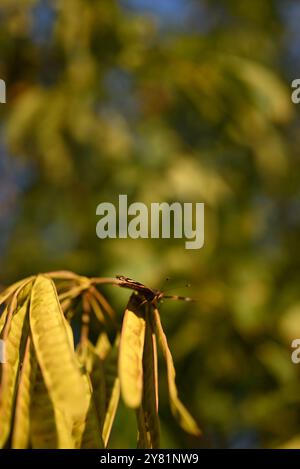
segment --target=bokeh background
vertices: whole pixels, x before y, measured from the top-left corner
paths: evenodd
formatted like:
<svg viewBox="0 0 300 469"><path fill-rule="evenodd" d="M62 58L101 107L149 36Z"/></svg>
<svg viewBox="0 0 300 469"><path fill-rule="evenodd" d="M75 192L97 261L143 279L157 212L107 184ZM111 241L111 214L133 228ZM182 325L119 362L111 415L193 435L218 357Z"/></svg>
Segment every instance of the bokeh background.
<svg viewBox="0 0 300 469"><path fill-rule="evenodd" d="M199 441L181 431L172 418L168 406L164 370L162 366L160 406L163 447L300 447L300 367L291 363L291 340L300 337L300 290L299 107L291 102L291 81L299 76L300 6L298 1L284 0L56 0L0 0L0 77L7 82L7 104L0 104L0 284L5 285L29 274L57 269L70 269L84 275L127 275L154 287L160 287L166 277L172 277L173 286L191 282L191 290L175 290L199 298L196 304L165 302L161 309L162 321L168 335L177 370L177 381L182 399L204 428L204 437ZM205 202L205 247L197 251L185 250L183 240L99 240L96 236L96 205L107 200L117 204L118 194L128 194L129 202ZM135 414L121 406L111 442L111 447L135 447ZM106 293L120 314L128 296L127 291L109 288Z"/></svg>

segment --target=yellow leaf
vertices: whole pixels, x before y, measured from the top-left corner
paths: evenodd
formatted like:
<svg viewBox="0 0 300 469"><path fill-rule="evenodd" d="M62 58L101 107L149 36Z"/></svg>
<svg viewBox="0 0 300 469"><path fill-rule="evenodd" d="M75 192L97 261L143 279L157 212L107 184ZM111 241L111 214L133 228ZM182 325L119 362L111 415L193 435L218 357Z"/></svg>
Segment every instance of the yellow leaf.
<svg viewBox="0 0 300 469"><path fill-rule="evenodd" d="M32 276L21 280L8 287L0 293L0 305L7 301L10 296L16 291L33 279L34 277Z"/></svg>
<svg viewBox="0 0 300 469"><path fill-rule="evenodd" d="M67 416L72 416L75 420L84 418L86 414L89 403L86 395L84 380L80 372L79 365L72 347L70 343L70 332L67 328L65 319L62 312L55 287L52 280L40 274L36 279L32 289L30 312L30 326L34 345L39 364L50 396L55 408L57 407L64 411Z"/></svg>
<svg viewBox="0 0 300 469"><path fill-rule="evenodd" d="M30 442L33 449L75 449L75 444L72 435L72 423L62 409L57 406L54 407L50 394L48 391L40 368L37 368L36 377L30 405Z"/></svg>
<svg viewBox="0 0 300 469"><path fill-rule="evenodd" d="M67 333L68 339L70 346L71 350L74 351L74 338L72 328L68 321L63 317L63 321L65 325Z"/></svg>
<svg viewBox="0 0 300 469"><path fill-rule="evenodd" d="M178 421L182 428L189 433L199 436L201 433L201 431L193 418L179 399L175 381L175 377L176 375L173 361L171 353L169 349L167 339L163 330L160 319L159 311L154 307L153 314L155 327L157 336L158 336L163 353L165 358L167 369L167 375L171 409L175 417Z"/></svg>
<svg viewBox="0 0 300 469"><path fill-rule="evenodd" d="M30 435L30 406L32 401L34 384L37 365L35 354L30 337L28 337L19 381L17 396L12 441L12 448L17 449L26 449L29 447Z"/></svg>
<svg viewBox="0 0 300 469"><path fill-rule="evenodd" d="M124 315L121 335L119 357L119 375L120 379L122 396L126 404L132 408L138 408L142 399L143 373L142 362L145 332L145 319L140 307L141 299L138 295L133 294L130 298L127 308Z"/></svg>
<svg viewBox="0 0 300 469"><path fill-rule="evenodd" d="M2 332L5 325L5 323L7 318L8 312L8 310L7 305L1 314L0 319L0 338L2 333Z"/></svg>
<svg viewBox="0 0 300 469"><path fill-rule="evenodd" d="M103 427L102 435L105 447L107 447L112 427L115 417L120 397L120 381L117 372L118 347L119 343L119 338L117 335L114 345L108 354L105 360L104 365L105 369L106 391L106 412L105 419Z"/></svg>
<svg viewBox="0 0 300 469"><path fill-rule="evenodd" d="M97 354L92 344L88 340L84 344L80 345L77 351L79 359L84 367L85 376L88 384L89 399L90 403L84 428L82 440L81 448L93 448L91 447L103 448L102 435L101 437L105 414L105 405L106 401L105 392L105 380L103 366L103 362Z"/></svg>
<svg viewBox="0 0 300 469"><path fill-rule="evenodd" d="M90 376L93 392L93 398L98 417L100 425L101 431L103 427L105 418L106 406L106 388L103 362L97 354L93 351L94 356L93 357L93 364Z"/></svg>
<svg viewBox="0 0 300 469"><path fill-rule="evenodd" d="M105 324L105 317L103 313L102 309L99 303L94 296L91 295L89 299L90 303L90 304L95 315L101 324Z"/></svg>
<svg viewBox="0 0 300 469"><path fill-rule="evenodd" d="M14 310L9 311L10 319L6 321L3 331L3 337L5 341L5 348L6 362L1 365L0 402L0 447L3 447L8 437L10 430L18 376L20 363L23 358L28 332L28 317L29 297L26 298L26 294L23 295L22 300L18 297L17 290L14 298L18 307ZM28 295L28 290L25 291Z"/></svg>
<svg viewBox="0 0 300 469"><path fill-rule="evenodd" d="M93 397L92 387L89 376L86 372L83 376L86 386L86 393L89 403L89 405L86 414L82 420L76 420L73 430L73 435L75 439L76 448L85 449L100 449L104 447L101 434L101 429L95 404Z"/></svg>
<svg viewBox="0 0 300 469"><path fill-rule="evenodd" d="M111 349L111 344L107 335L105 332L102 332L99 336L96 344L95 347L96 352L102 360L104 360L108 354Z"/></svg>

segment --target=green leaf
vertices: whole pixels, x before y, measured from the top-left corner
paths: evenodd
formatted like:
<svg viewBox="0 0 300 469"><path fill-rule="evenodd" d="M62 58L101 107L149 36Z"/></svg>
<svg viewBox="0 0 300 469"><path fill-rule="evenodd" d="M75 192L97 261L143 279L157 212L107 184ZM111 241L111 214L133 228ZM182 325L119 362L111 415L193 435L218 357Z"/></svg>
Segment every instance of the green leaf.
<svg viewBox="0 0 300 469"><path fill-rule="evenodd" d="M127 308L125 312L122 327L119 356L119 375L120 379L122 396L127 406L133 408L138 408L141 403L142 398L143 378L143 368L142 363L145 332L145 320L141 306L141 298L134 293L130 298Z"/></svg>
<svg viewBox="0 0 300 469"><path fill-rule="evenodd" d="M160 319L159 311L154 307L153 314L154 322L156 333L159 339L162 351L166 362L167 370L167 374L169 394L172 412L182 428L189 433L199 436L201 433L201 431L193 418L185 407L179 399L175 381L176 374L172 357L168 344L166 336L163 330L162 325Z"/></svg>
<svg viewBox="0 0 300 469"><path fill-rule="evenodd" d="M52 280L40 274L36 279L32 289L30 313L30 324L33 341L39 364L50 396L55 408L61 409L69 417L73 417L75 421L84 419L89 405L89 403L86 393L86 388L84 380L81 374L78 362L70 342L70 332L67 328L65 319L62 312L55 287Z"/></svg>

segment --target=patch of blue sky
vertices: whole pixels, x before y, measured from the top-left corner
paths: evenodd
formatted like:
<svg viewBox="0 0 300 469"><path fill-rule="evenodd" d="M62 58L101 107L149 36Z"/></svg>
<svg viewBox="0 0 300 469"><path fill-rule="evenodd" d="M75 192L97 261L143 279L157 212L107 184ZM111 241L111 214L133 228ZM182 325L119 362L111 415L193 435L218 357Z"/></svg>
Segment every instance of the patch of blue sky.
<svg viewBox="0 0 300 469"><path fill-rule="evenodd" d="M287 75L292 79L296 77L300 76L299 62L300 50L300 31L299 27L300 21L300 4L299 0L288 0L283 2L279 2L279 10L285 24L284 39L284 44L286 52L284 59L284 66L285 66Z"/></svg>
<svg viewBox="0 0 300 469"><path fill-rule="evenodd" d="M56 17L56 13L53 4L50 0L39 0L32 10L32 14L33 18L31 34L32 40L36 43L43 46L50 42Z"/></svg>
<svg viewBox="0 0 300 469"><path fill-rule="evenodd" d="M137 118L139 111L138 102L134 94L134 89L132 76L127 72L119 68L113 68L107 72L104 78L104 85L107 91L107 100L101 103L101 113L110 109L119 112L127 119L133 119Z"/></svg>
<svg viewBox="0 0 300 469"><path fill-rule="evenodd" d="M175 31L190 34L191 32L205 34L212 30L223 18L223 10L222 5L211 7L201 0L120 0L122 6L132 11L143 14L148 13L154 16L157 20L161 30L167 30L174 29Z"/></svg>
<svg viewBox="0 0 300 469"><path fill-rule="evenodd" d="M191 9L194 3L193 0L126 0L120 0L120 4L126 9L130 11L142 14L147 14L154 17L156 21L160 31L169 30L175 28L177 31L182 30L184 31L188 26L191 15Z"/></svg>
<svg viewBox="0 0 300 469"><path fill-rule="evenodd" d="M122 0L122 4L127 7L137 10L144 11L155 14L170 22L175 22L180 21L183 17L189 13L189 7L193 2L190 0Z"/></svg>

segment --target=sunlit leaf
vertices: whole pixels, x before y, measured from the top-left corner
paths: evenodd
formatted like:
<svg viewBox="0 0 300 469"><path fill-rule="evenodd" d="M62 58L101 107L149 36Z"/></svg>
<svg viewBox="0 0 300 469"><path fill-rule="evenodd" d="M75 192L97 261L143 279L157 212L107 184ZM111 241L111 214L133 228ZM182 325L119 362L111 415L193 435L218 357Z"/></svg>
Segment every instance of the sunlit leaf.
<svg viewBox="0 0 300 469"><path fill-rule="evenodd" d="M101 426L99 421L98 414L95 403L91 381L90 377L87 372L82 375L85 381L85 386L86 394L89 404L86 414L83 419L76 421L73 430L73 434L75 442L77 448L86 449L100 449L104 447L103 442L101 434Z"/></svg>
<svg viewBox="0 0 300 469"><path fill-rule="evenodd" d="M16 403L16 406L12 439L12 448L19 449L25 449L29 447L30 435L30 406L32 401L34 384L37 365L35 354L30 337L28 337L22 366L20 374Z"/></svg>
<svg viewBox="0 0 300 469"><path fill-rule="evenodd" d="M105 324L105 318L101 307L99 303L94 296L90 296L89 300L93 311L95 315L101 324Z"/></svg>
<svg viewBox="0 0 300 469"><path fill-rule="evenodd" d="M106 333L105 332L101 332L99 336L95 346L95 349L97 353L102 360L104 360L107 356L112 347L108 337Z"/></svg>
<svg viewBox="0 0 300 469"><path fill-rule="evenodd" d="M7 318L8 310L7 306L6 306L1 314L0 319L0 338Z"/></svg>
<svg viewBox="0 0 300 469"><path fill-rule="evenodd" d="M48 391L55 406L65 411L66 414L80 420L86 413L89 404L85 390L85 384L74 352L70 343L70 334L67 329L66 324L57 296L56 290L52 280L40 274L35 281L32 291L30 313L30 325L34 344L38 360Z"/></svg>
<svg viewBox="0 0 300 469"><path fill-rule="evenodd" d="M193 418L189 413L178 397L178 392L176 387L175 378L176 375L173 361L171 353L169 349L167 339L162 327L158 310L155 308L153 311L156 333L159 339L162 351L165 358L167 369L167 375L169 392L171 408L174 415L183 429L188 432L195 435L200 435L201 431Z"/></svg>
<svg viewBox="0 0 300 469"><path fill-rule="evenodd" d="M30 440L32 448L37 449L71 449L75 448L75 443L72 434L72 421L60 406L54 406L49 392L47 388L40 368L37 368L36 377L34 387L32 394L30 409Z"/></svg>
<svg viewBox="0 0 300 469"><path fill-rule="evenodd" d="M103 363L92 344L88 341L78 347L77 353L80 361L83 366L89 386L89 397L90 403L87 420L86 431L90 429L90 433L92 437L92 429L94 431L97 447L103 447L101 436L103 426L105 417L106 395L106 388ZM101 442L101 446L99 446L99 441Z"/></svg>
<svg viewBox="0 0 300 469"><path fill-rule="evenodd" d="M104 364L106 387L106 412L105 419L103 427L102 435L105 447L107 447L110 435L115 417L119 402L120 396L120 381L118 375L118 351L119 337L117 337L113 346L110 351L106 357Z"/></svg>
<svg viewBox="0 0 300 469"><path fill-rule="evenodd" d="M133 294L130 299L125 312L122 327L119 357L119 375L120 379L122 396L126 404L132 408L136 408L140 405L142 398L143 376L143 368L142 363L145 332L145 319L143 315L143 308L140 308L141 298Z"/></svg>
<svg viewBox="0 0 300 469"><path fill-rule="evenodd" d="M27 289L21 300L17 295L16 297L17 309L11 312L11 319L6 321L4 328L2 332L2 336L5 342L5 348L6 362L1 365L0 401L0 447L3 447L9 434L13 412L19 368L25 351L26 341L29 329L28 317L29 297L25 297L30 292Z"/></svg>
<svg viewBox="0 0 300 469"><path fill-rule="evenodd" d="M29 282L34 277L28 277L30 278L23 279L15 283L4 290L0 293L0 305L4 303L13 293L21 287ZM1 317L0 320L1 321Z"/></svg>

